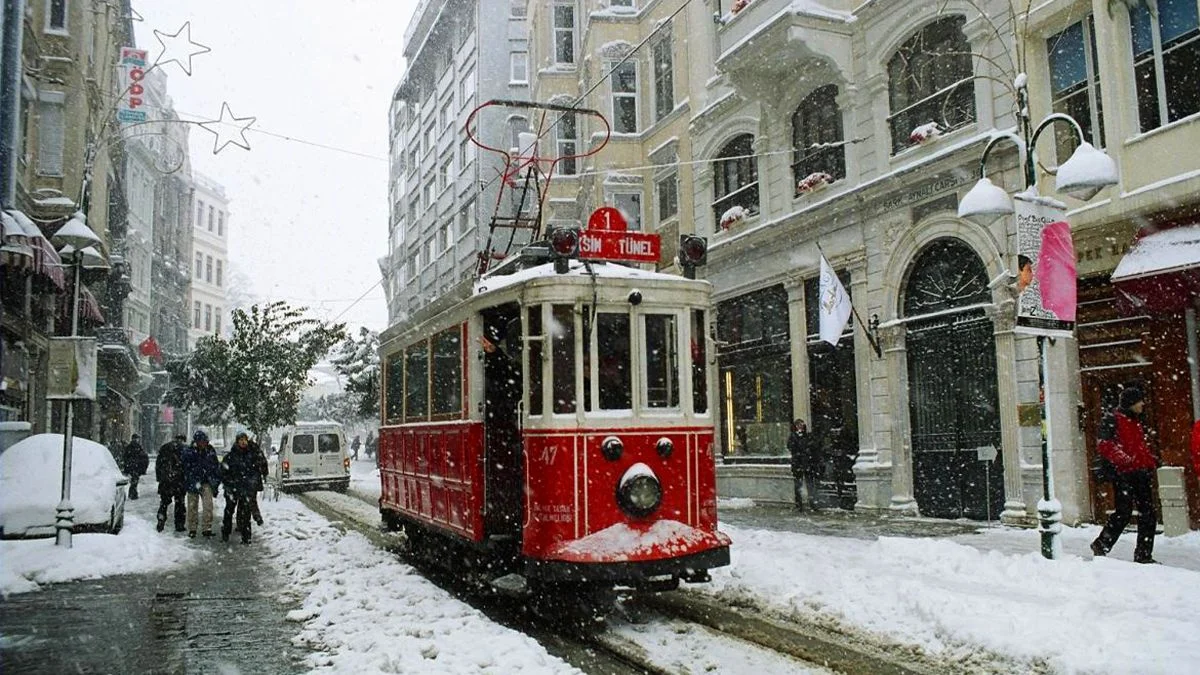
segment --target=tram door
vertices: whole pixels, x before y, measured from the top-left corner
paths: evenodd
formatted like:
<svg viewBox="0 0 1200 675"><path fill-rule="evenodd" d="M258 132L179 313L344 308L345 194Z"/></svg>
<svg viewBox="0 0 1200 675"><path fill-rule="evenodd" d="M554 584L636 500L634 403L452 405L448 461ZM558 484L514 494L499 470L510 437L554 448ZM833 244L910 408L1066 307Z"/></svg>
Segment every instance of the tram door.
<svg viewBox="0 0 1200 675"><path fill-rule="evenodd" d="M520 308L515 302L483 312L484 389L485 483L486 504L485 525L489 533L518 534L522 523L522 446L519 417L522 386L522 369Z"/></svg>
<svg viewBox="0 0 1200 675"><path fill-rule="evenodd" d="M908 358L915 499L922 515L944 518L998 519L1004 501L996 363L992 323L980 312L967 312L927 323L911 325L906 338ZM991 454L988 449L995 450L991 461L979 458Z"/></svg>

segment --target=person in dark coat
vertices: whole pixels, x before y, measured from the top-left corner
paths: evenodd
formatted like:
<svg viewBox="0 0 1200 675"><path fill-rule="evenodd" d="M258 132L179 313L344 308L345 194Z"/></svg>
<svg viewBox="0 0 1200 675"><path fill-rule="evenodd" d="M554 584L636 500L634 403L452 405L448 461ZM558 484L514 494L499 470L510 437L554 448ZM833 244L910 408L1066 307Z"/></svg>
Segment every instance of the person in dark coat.
<svg viewBox="0 0 1200 675"><path fill-rule="evenodd" d="M196 536L198 520L204 537L212 537L213 507L212 503L221 482L220 464L215 450L209 442L207 434L202 430L197 430L193 436L193 443L183 451L183 466L185 486L187 493L187 528L192 539Z"/></svg>
<svg viewBox="0 0 1200 675"><path fill-rule="evenodd" d="M794 480L795 508L800 511L805 510L805 504L814 511L818 511L817 500L817 480L820 474L820 449L808 430L804 419L795 419L787 441L787 446L791 459L791 468ZM802 485L806 494L802 494Z"/></svg>
<svg viewBox="0 0 1200 675"><path fill-rule="evenodd" d="M250 512L253 519L259 526L264 523L259 507L257 495L264 489L264 483L269 471L269 467L267 459L259 444L253 440L249 440L248 445L254 457L255 466L257 470L255 488L250 497Z"/></svg>
<svg viewBox="0 0 1200 675"><path fill-rule="evenodd" d="M128 498L132 500L138 499L138 485L140 477L146 473L149 465L149 456L141 444L139 434L133 434L130 443L125 447L123 464L126 474L129 478L129 485Z"/></svg>
<svg viewBox="0 0 1200 675"><path fill-rule="evenodd" d="M360 438L357 434L351 443L352 457L353 461L357 461L359 456L359 450L362 444Z"/></svg>
<svg viewBox="0 0 1200 675"><path fill-rule="evenodd" d="M1134 560L1138 563L1156 563L1152 556L1157 519L1152 483L1153 473L1159 463L1147 442L1143 418L1145 402L1142 390L1131 386L1120 393L1120 406L1102 419L1097 450L1115 468L1115 508L1097 539L1092 542L1091 549L1095 556L1105 556L1112 548L1131 519L1133 508L1138 510L1138 524Z"/></svg>
<svg viewBox="0 0 1200 675"><path fill-rule="evenodd" d="M378 440L373 431L369 431L367 437L365 444L365 448L368 459L373 459L378 467L379 462L378 457Z"/></svg>
<svg viewBox="0 0 1200 675"><path fill-rule="evenodd" d="M185 499L186 491L183 470L183 452L185 445L186 436L180 434L172 441L161 446L155 461L157 488L160 499L160 504L157 516L157 531L164 531L169 506L174 501L174 523L176 532L185 530L186 508Z"/></svg>
<svg viewBox="0 0 1200 675"><path fill-rule="evenodd" d="M242 543L247 544L251 542L251 498L261 483L262 477L257 456L262 454L251 447L247 433L239 432L234 445L225 456L221 464L222 481L225 487L225 504L221 534L222 541L227 541L234 528L235 516L237 530L241 536Z"/></svg>

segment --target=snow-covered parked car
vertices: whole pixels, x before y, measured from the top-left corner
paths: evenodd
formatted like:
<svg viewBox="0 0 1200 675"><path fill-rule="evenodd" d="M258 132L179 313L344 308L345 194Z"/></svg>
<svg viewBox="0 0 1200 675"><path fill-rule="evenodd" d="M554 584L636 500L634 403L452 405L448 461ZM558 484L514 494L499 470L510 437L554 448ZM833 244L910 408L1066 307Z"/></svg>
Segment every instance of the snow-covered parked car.
<svg viewBox="0 0 1200 675"><path fill-rule="evenodd" d="M37 434L18 442L0 454L0 538L55 536L56 508L61 498L63 436L59 434ZM122 474L108 449L96 442L76 437L73 442L71 502L74 508L74 532L104 532L116 534L123 524L128 478Z"/></svg>

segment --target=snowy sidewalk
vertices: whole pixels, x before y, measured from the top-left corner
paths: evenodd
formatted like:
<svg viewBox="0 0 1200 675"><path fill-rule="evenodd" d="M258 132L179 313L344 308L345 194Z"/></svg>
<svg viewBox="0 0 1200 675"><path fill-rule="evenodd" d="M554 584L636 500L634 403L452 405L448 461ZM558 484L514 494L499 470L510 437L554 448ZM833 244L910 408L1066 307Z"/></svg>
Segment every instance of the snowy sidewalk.
<svg viewBox="0 0 1200 675"><path fill-rule="evenodd" d="M830 626L886 642L913 645L965 672L1178 673L1193 672L1200 649L1200 533L1158 541L1155 555L1172 565L1148 566L1129 563L1131 543L1123 539L1111 558L1094 561L1077 553L1095 536L1096 528L1066 528L1066 558L1051 562L1039 556L1037 531L996 528L978 533L953 532L954 528L976 529L965 523L911 521L894 526L899 536L888 536L889 525L864 517L832 513L809 518L789 510L756 507L721 509L722 529L733 538L732 566L714 571L712 585L696 587L727 602L752 605L785 618Z"/></svg>

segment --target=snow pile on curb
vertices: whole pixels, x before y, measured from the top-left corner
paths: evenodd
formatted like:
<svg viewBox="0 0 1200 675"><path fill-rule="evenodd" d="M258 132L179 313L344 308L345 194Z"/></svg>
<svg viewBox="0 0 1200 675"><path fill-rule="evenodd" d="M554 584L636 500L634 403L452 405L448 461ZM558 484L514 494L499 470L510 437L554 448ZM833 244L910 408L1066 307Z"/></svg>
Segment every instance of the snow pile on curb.
<svg viewBox="0 0 1200 675"><path fill-rule="evenodd" d="M883 538L872 541L721 526L733 539L731 567L713 570L713 584L699 590L809 620L829 620L892 640L915 645L938 658L955 661L977 661L979 648L1022 662L1027 669L1044 665L1057 672L1174 673L1191 671L1200 648L1200 572L1164 566L1142 566L1111 559L1092 561L1069 555L1058 561L1046 561L1035 551L1013 556L938 539Z"/></svg>
<svg viewBox="0 0 1200 675"><path fill-rule="evenodd" d="M124 574L131 574L161 571L193 561L210 553L189 547L185 539L158 534L151 523L127 511L124 526L119 535L101 534L74 534L72 549L57 548L54 539L8 540L0 542L0 594L7 595L37 590L41 585Z"/></svg>
<svg viewBox="0 0 1200 675"><path fill-rule="evenodd" d="M301 606L288 613L287 618L301 625L293 643L313 650L304 663L315 670L337 672L486 673L574 673L578 671L549 654L533 639L494 623L479 612L441 590L391 554L380 551L358 533L343 533L291 498L263 504L270 513L261 534L274 555L269 559L301 599Z"/></svg>

